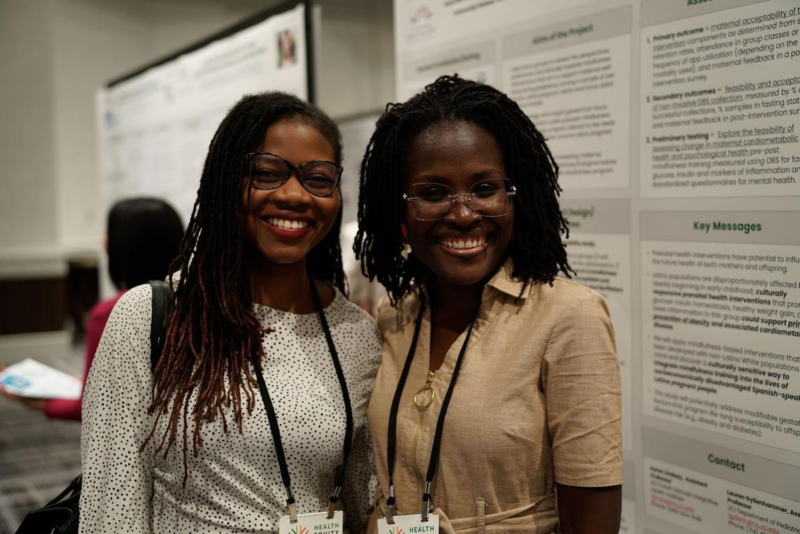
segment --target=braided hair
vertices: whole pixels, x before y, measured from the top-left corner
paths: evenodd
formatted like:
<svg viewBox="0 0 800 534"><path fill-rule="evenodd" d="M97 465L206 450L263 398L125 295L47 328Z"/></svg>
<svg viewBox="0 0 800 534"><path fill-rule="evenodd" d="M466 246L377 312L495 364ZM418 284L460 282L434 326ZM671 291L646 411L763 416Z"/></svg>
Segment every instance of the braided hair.
<svg viewBox="0 0 800 534"><path fill-rule="evenodd" d="M188 477L188 416L193 419L192 451L196 458L203 442L200 431L201 425L221 417L224 432L228 432L230 411L232 407L232 423L241 435L244 409L250 414L254 408L256 383L250 366L260 366L264 354L262 339L265 332L254 314L250 281L244 269L246 211L242 199L250 190L246 155L257 150L269 126L283 119L303 121L318 130L333 146L337 164L342 160L341 136L335 123L320 110L294 96L277 91L244 97L230 110L213 137L202 173L197 197L179 255L173 263L172 272L180 270L175 305L168 324L162 355L154 372L156 387L148 413L156 416L149 434L140 448L141 453L151 440L155 443L153 458L162 453L165 459L176 441L178 430L182 426L184 488ZM329 282L346 294L339 237L342 215L341 205L334 225L324 238L308 255L306 262L309 275ZM155 438L157 425L162 416L168 419L164 434ZM197 398L190 409L189 401L194 394Z"/></svg>
<svg viewBox="0 0 800 534"><path fill-rule="evenodd" d="M560 271L569 277L571 270L561 235L568 237L568 225L559 208L558 199L561 189L557 181L558 167L542 135L518 105L503 93L489 86L462 79L457 76L440 76L422 92L404 103L389 104L378 121L361 165L358 213L359 228L353 250L361 262L362 272L371 279L377 278L387 290L394 306L420 282L427 269L412 253L405 255L401 225L405 220L405 204L402 197L410 148L416 136L434 125L452 121L465 121L477 125L492 135L502 153L508 177L517 189L514 211L514 236L507 253L513 261L513 276L524 281L524 287L532 283L551 283Z"/></svg>

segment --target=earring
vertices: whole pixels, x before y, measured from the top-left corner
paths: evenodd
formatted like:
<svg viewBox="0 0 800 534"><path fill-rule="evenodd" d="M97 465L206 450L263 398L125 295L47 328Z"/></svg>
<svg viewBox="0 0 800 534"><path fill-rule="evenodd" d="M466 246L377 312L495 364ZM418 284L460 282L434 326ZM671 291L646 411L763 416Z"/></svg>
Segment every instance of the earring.
<svg viewBox="0 0 800 534"><path fill-rule="evenodd" d="M403 242L404 248L400 255L407 260L412 251L411 247L408 241L408 231L406 225L402 222L400 226L401 229L401 233L403 237Z"/></svg>

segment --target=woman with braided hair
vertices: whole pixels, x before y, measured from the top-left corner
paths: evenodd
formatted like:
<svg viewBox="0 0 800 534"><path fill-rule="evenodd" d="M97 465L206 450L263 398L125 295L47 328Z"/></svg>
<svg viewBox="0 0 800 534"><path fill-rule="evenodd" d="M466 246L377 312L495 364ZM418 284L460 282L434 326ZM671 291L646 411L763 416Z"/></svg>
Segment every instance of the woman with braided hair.
<svg viewBox="0 0 800 534"><path fill-rule="evenodd" d="M82 447L84 473L80 523L81 533L167 533L288 531L287 524L301 532L305 513L321 518L331 532L341 532L345 521L354 531L364 526L375 488L365 411L380 356L380 335L371 317L346 299L339 238L342 210L340 191L342 147L336 123L316 108L284 92L246 96L229 111L211 142L194 207L172 280L175 300L158 363L151 374L150 347L152 289L148 284L132 289L117 303L104 333L86 385Z"/></svg>
<svg viewBox="0 0 800 534"><path fill-rule="evenodd" d="M557 166L541 134L516 103L495 88L445 75L405 103L389 105L377 124L362 164L356 247L365 275L380 280L389 294L379 307L378 321L383 337L383 358L369 406L368 417L382 495L370 527L395 525L408 531L427 532L438 522L441 532L570 533L610 534L618 532L621 506L622 460L620 380L613 331L606 304L600 294L568 280L571 271L562 239L569 231L558 205Z"/></svg>

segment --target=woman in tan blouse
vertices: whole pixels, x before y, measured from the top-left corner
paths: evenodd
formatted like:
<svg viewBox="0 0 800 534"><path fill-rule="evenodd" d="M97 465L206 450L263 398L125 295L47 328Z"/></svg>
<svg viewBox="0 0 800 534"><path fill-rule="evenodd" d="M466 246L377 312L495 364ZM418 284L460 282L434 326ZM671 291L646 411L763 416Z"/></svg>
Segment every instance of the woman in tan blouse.
<svg viewBox="0 0 800 534"><path fill-rule="evenodd" d="M378 516L417 514L424 521L429 510L438 515L441 532L576 533L608 534L618 532L621 506L622 460L620 382L613 330L606 305L599 293L560 277L571 273L561 236L568 231L558 205L557 167L541 135L517 104L495 89L455 77L442 77L406 103L390 105L379 121L363 162L357 250L368 275L382 281L390 296L380 305L378 321L383 335L383 360L367 412L382 494L370 527L374 532Z"/></svg>

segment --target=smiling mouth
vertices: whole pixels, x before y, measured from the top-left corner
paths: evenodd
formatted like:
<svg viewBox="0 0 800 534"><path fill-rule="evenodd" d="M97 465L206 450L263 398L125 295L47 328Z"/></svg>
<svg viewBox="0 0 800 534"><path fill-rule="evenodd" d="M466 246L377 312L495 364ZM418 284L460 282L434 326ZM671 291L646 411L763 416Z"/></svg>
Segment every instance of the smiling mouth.
<svg viewBox="0 0 800 534"><path fill-rule="evenodd" d="M270 225L285 229L293 230L300 229L304 229L312 225L311 222L304 220L293 220L270 217L269 218L262 219Z"/></svg>
<svg viewBox="0 0 800 534"><path fill-rule="evenodd" d="M474 250L482 248L488 241L486 234L481 236L469 236L457 238L443 238L438 241L445 248L453 250Z"/></svg>

